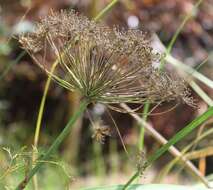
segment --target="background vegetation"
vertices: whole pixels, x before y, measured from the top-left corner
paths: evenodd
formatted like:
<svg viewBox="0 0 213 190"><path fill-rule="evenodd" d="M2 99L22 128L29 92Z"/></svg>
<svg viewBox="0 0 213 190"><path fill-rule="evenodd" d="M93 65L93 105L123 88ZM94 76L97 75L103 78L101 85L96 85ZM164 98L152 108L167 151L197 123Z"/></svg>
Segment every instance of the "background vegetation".
<svg viewBox="0 0 213 190"><path fill-rule="evenodd" d="M212 60L213 36L213 3L209 0L200 1L188 0L184 1L172 0L142 0L103 1L93 0L63 0L59 1L53 0L46 1L32 0L7 0L0 2L0 124L0 189L14 189L17 185L30 170L33 158L44 153L61 131L71 116L77 109L81 100L78 94L69 92L51 82L47 93L47 76L21 48L16 36L22 32L32 31L35 21L48 14L51 10L74 9L90 18L96 18L110 26L116 25L120 28L137 28L143 30L150 30L153 36L153 47L159 51L166 51L165 62L161 67L173 75L179 75L185 78L197 102L197 107L193 108L185 104L179 104L172 109L177 102L165 103L156 107L147 102L139 112L144 113L142 117L132 114L126 114L110 111L114 121L110 117L106 108L101 105L90 106L88 110L97 120L97 125L108 125L112 130L111 137L106 137L104 144L99 143L93 137L92 125L86 112L76 123L71 132L59 149L46 163L26 189L77 189L96 186L114 184L126 184L134 172L142 169L142 177L136 179L135 183L165 183L194 185L207 183L207 179L211 181L213 169L213 161L212 156L213 152L212 129L213 122L211 108L213 104L213 64ZM176 136L177 132L187 126L195 129L185 138L180 140L181 135ZM167 146L162 149L159 148L175 135L172 142L178 141L175 147ZM143 171L144 162L148 161L156 161L147 170ZM186 160L191 160L196 167L194 170L190 164L186 165ZM157 159L160 154L168 148L170 152ZM210 113L202 116L210 106ZM129 157L126 154L123 144L125 144ZM153 115L148 113L154 108ZM111 2L108 8L104 8Z"/></svg>

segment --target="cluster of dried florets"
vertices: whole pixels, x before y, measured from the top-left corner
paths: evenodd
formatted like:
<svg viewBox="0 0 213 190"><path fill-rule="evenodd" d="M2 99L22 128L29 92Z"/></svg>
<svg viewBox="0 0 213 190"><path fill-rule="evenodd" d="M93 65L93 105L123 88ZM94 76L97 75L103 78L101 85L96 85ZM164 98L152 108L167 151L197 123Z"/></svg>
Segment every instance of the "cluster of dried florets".
<svg viewBox="0 0 213 190"><path fill-rule="evenodd" d="M152 67L152 60L158 60L160 56L152 50L147 33L137 30L120 31L116 28L111 28L89 20L85 16L80 16L73 11L68 12L62 11L58 13L53 12L37 24L34 32L25 34L20 37L20 42L25 50L30 54L37 64L43 68L48 74L52 75L53 79L66 88L72 91L77 90L86 98L91 101L112 104L125 102L128 103L143 103L147 101L153 103L167 101L177 99L181 99L189 104L193 104L186 87L182 81L178 80L172 80L167 74Z"/></svg>
<svg viewBox="0 0 213 190"><path fill-rule="evenodd" d="M109 126L105 125L104 125L102 120L95 120L97 121L93 122L93 133L92 138L93 138L97 141L103 144L105 140L105 139L107 136L111 136L111 130Z"/></svg>

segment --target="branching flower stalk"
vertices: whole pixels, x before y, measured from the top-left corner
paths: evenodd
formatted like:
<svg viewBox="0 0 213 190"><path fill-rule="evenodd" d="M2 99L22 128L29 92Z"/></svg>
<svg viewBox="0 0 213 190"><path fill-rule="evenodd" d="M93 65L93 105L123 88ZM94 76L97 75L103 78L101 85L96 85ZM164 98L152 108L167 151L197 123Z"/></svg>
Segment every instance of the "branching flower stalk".
<svg viewBox="0 0 213 190"><path fill-rule="evenodd" d="M182 101L190 105L195 105L183 81L179 79L173 79L165 72L161 72L152 66L152 61L160 61L160 56L151 48L148 33L137 30L120 30L115 27L111 28L101 24L89 20L85 17L79 15L73 11L62 11L60 12L53 12L38 23L34 32L21 35L19 40L23 47L38 65L60 85L70 91L78 91L82 97L82 102L79 110L56 139L53 144L44 156L38 159L48 159L50 155L60 144L69 132L70 127L84 110L89 103L94 103L98 102L104 104L112 109L119 110L117 106L121 103L130 103L143 104L147 101L151 103L159 103L174 100ZM29 174L19 187L25 187L25 181L28 182L41 166L41 161L31 170ZM52 72L51 68L53 68L53 63L56 71Z"/></svg>

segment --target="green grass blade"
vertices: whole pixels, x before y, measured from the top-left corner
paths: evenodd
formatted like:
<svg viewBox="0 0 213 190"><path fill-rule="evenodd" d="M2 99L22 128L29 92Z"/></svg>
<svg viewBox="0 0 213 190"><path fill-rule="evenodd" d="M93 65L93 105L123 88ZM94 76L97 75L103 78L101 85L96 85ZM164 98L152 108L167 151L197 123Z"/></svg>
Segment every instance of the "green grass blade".
<svg viewBox="0 0 213 190"><path fill-rule="evenodd" d="M204 92L202 88L200 88L200 86L192 80L193 81L189 81L189 83L193 90L206 102L209 106L213 106L213 100Z"/></svg>
<svg viewBox="0 0 213 190"><path fill-rule="evenodd" d="M160 182L171 170L178 161L181 161L180 155L179 157L177 157L172 160L161 170L159 174L155 180L155 182ZM213 134L213 128L208 130L202 134L196 139L187 145L181 152L181 157L184 157L186 152L188 152L190 149L191 148L200 141L207 137L208 136Z"/></svg>
<svg viewBox="0 0 213 190"><path fill-rule="evenodd" d="M24 57L25 54L26 56L26 52L24 51L22 51L15 60L10 62L7 66L5 70L4 68L4 70L0 75L0 80L2 80L8 73L12 67L20 61L22 57Z"/></svg>
<svg viewBox="0 0 213 190"><path fill-rule="evenodd" d="M187 135L197 127L205 121L210 117L213 116L213 107L210 107L206 112L192 121L191 123L181 130L173 137L169 140L167 144L166 144L156 151L153 155L149 157L147 161L149 165L159 158L159 157L167 151L170 146L175 144L185 137Z"/></svg>
<svg viewBox="0 0 213 190"><path fill-rule="evenodd" d="M159 149L147 159L147 162L146 167L150 166L150 165L166 152L169 148L171 146L175 144L181 140L201 124L207 120L212 116L213 116L213 107L210 107L207 111L200 116L195 119L189 124L184 128L181 130L173 137L163 146ZM139 174L139 170L138 172L136 172L124 186L123 190L124 190L136 179Z"/></svg>
<svg viewBox="0 0 213 190"><path fill-rule="evenodd" d="M187 22L193 17L193 14L202 2L202 0L198 0L196 4L195 4L190 12L186 15L178 28L172 38L166 49L166 56L168 56L170 54L175 42L179 35L182 30ZM165 63L164 59L163 59L160 65L160 69L162 70L165 64Z"/></svg>
<svg viewBox="0 0 213 190"><path fill-rule="evenodd" d="M213 81L202 74L191 67L187 65L186 65L180 61L176 59L170 55L168 55L165 59L171 64L182 71L186 72L187 73L197 79L202 82L206 85L211 88L213 88Z"/></svg>

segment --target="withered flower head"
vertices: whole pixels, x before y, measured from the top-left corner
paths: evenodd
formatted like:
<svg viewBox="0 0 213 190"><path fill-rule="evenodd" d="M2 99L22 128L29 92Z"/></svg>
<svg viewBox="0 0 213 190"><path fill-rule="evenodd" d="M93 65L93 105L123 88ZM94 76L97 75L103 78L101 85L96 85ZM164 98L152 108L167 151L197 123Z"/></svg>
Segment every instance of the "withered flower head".
<svg viewBox="0 0 213 190"><path fill-rule="evenodd" d="M97 141L103 144L105 140L106 136L111 136L111 131L109 127L109 126L103 124L102 120L98 120L94 122L92 128L93 126L93 133L92 138L93 138Z"/></svg>
<svg viewBox="0 0 213 190"><path fill-rule="evenodd" d="M37 23L35 31L31 33L24 34L20 36L20 42L25 50L30 54L37 64L41 67L57 82L65 88L72 91L76 90L80 92L82 96L92 102L98 102L108 104L115 104L124 102L129 103L145 103L147 100L152 103L181 99L189 104L193 104L188 92L183 82L178 79L173 81L167 74L152 67L152 60L159 60L159 55L152 50L147 33L137 30L133 30L121 31L116 28L111 28L89 20L86 17L77 15L74 11L67 12L62 11L58 13L54 12Z"/></svg>

